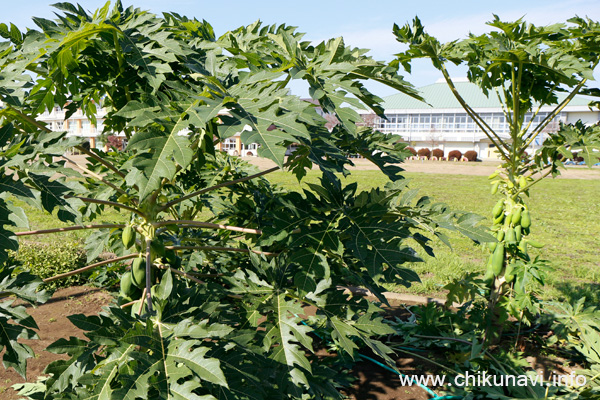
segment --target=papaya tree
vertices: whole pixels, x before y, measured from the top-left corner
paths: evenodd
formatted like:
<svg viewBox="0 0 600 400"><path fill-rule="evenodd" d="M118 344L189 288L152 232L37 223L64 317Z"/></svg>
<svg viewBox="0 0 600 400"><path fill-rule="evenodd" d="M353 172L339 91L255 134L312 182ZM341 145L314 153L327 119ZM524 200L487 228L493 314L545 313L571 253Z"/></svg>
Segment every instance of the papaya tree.
<svg viewBox="0 0 600 400"><path fill-rule="evenodd" d="M488 303L490 312L486 334L487 339L497 338L502 329L489 329L511 315L525 321L539 313L539 305L534 292L526 290L531 281L543 282L543 276L547 269L547 261L529 257L528 248L543 246L532 238L531 227L533 223L526 199L533 186L547 177L559 175L564 160L572 158L575 152L583 154L588 167L597 162L600 157L600 126L587 126L580 122L571 126L561 125L559 130L547 129L550 123L555 123L560 113L577 94L597 94L597 89L586 88L600 59L600 26L597 22L581 18L572 18L566 23L547 26L535 26L520 19L513 22L503 22L496 16L487 24L495 30L481 35L471 35L466 39L443 43L428 34L418 18L402 27L394 25L394 32L398 41L409 46L407 50L397 55L396 61L410 71L410 60L427 57L442 74L452 93L470 117L496 148L502 163L496 172L490 176L492 194L500 197L491 212L493 219L492 230L497 240L489 244L491 253L484 279L489 289ZM502 105L509 135L503 135L487 123L483 116L472 108L455 86L446 67L448 63L467 66L467 79L479 87L485 95L495 97ZM540 137L544 142L535 152L531 152L531 144Z"/></svg>
<svg viewBox="0 0 600 400"><path fill-rule="evenodd" d="M116 2L91 13L65 2L55 5L60 11L56 20L33 18L39 30L20 31L15 27L0 26L5 41L0 44L0 79L3 183L10 194L51 212L70 227L12 233L10 223L26 217L18 210L3 219L3 248L17 248L15 238L77 230L91 230L85 244L90 265L72 274L118 262L131 261L130 269L122 275L116 301L99 316L71 315L69 321L84 331L87 339L63 338L47 349L70 357L48 365L46 380L27 388L27 395L36 399L227 399L340 398L339 388L347 383L339 372L363 345L390 364L390 349L377 338L394 332L380 314L384 281L409 285L419 277L403 264L420 260L412 244L432 253L428 243L434 236L446 241L442 229L459 231L478 242L494 239L476 226L481 219L469 213L456 213L409 190L397 164L408 154L403 143L363 125L354 107L369 107L381 116L380 99L368 91L362 82L371 79L418 98L394 67L372 60L362 49L348 48L340 38L311 45L293 27L253 24L216 36L209 23L170 13L159 16ZM79 109L94 123L100 106L105 109L104 132L122 132L129 143L123 152L88 149L81 139L50 130L37 116L57 106L66 108L66 119ZM373 162L389 180L385 187L359 192L356 184L343 183L355 153ZM243 144L259 143L258 154L275 162L275 167L261 171L239 159L219 152L215 146L240 132ZM264 176L282 169L302 179L310 168L319 168L321 179L299 191L286 191L270 184ZM330 130L313 104L290 94L287 85L298 78L309 84L311 98L340 122ZM330 336L338 356L322 362L314 351L323 344L314 330ZM367 287L381 302L375 303L341 290L349 286ZM104 220L107 209L118 209L125 217L125 223ZM71 147L87 156L83 164L64 152ZM115 253L113 260L93 262L103 249ZM292 143L297 148L286 160L285 152ZM307 320L306 307L316 314ZM0 319L3 328L12 322Z"/></svg>

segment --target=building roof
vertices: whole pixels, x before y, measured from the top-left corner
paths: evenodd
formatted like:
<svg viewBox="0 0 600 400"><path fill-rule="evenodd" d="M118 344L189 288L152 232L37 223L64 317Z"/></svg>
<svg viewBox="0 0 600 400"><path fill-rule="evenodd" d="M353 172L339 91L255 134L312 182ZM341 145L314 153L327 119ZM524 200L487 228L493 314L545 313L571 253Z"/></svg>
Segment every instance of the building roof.
<svg viewBox="0 0 600 400"><path fill-rule="evenodd" d="M418 89L421 96L425 99L426 103L415 99L403 93L400 93L383 98L382 107L386 110L413 109L462 109L461 105L456 99L448 86L444 80L440 80L433 84L422 87ZM495 92L490 92L488 97L484 95L478 86L464 79L455 79L454 83L458 91L468 104L473 108L501 108L501 104L496 96ZM587 106L590 100L587 96L577 96L568 104L571 106ZM566 94L559 93L559 100L565 98Z"/></svg>

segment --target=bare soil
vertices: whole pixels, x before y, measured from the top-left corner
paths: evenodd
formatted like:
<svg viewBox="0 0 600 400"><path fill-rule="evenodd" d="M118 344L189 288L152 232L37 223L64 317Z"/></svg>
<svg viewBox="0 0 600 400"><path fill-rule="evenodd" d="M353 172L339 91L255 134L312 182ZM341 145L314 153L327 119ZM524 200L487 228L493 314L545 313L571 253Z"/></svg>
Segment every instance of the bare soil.
<svg viewBox="0 0 600 400"><path fill-rule="evenodd" d="M492 174L500 163L499 161L467 162L407 160L399 166L408 172L457 175L463 175L486 176ZM583 166L570 166L565 170L561 170L561 174L558 178L569 179L600 179L600 167L597 166L590 168ZM246 161L254 165L258 166L262 171L277 166L274 162L268 159L257 157L241 157ZM350 167L351 170L377 170L378 168L368 160L362 159L353 159L354 167ZM85 165L86 161L85 157L80 155L72 155L70 159L81 165Z"/></svg>
<svg viewBox="0 0 600 400"><path fill-rule="evenodd" d="M28 360L27 375L27 382L35 382L38 376L43 375L43 370L50 362L68 357L47 352L45 348L58 339L73 336L84 338L83 332L70 323L66 316L74 314L94 315L99 313L104 305L108 305L113 297L105 290L86 287L71 287L64 289L58 290L46 304L28 310L39 326L39 340L31 340L23 341L32 347L36 356ZM350 400L425 400L430 398L424 390L416 386L409 387L401 385L398 376L370 362L365 361L357 364L352 372L356 380L353 386L345 392ZM17 400L20 396L10 387L14 384L26 382L23 378L13 370L6 370L0 366L0 400ZM429 372L429 367L422 362L407 358L400 358L397 364L398 370L406 374L420 374ZM405 311L404 307L398 307L393 314L402 317ZM312 313L307 309L307 314Z"/></svg>
<svg viewBox="0 0 600 400"><path fill-rule="evenodd" d="M398 165L408 172L459 175L487 176L493 173L501 162L497 161L469 162L407 160L407 161ZM575 179L600 179L600 167L570 166L565 170L561 170L561 174L558 178ZM272 160L256 157L243 157L243 159L263 170L277 166ZM353 159L354 167L350 167L351 170L377 170L378 168L368 160L362 159Z"/></svg>
<svg viewBox="0 0 600 400"><path fill-rule="evenodd" d="M95 315L99 313L102 307L110 303L112 298L109 293L101 289L86 287L72 287L58 290L47 303L37 307L29 307L28 312L35 320L39 328L38 335L40 340L22 340L34 349L35 357L28 360L27 369L27 382L35 382L38 376L42 375L45 368L50 362L60 359L67 359L65 355L58 355L45 351L45 348L60 338L68 338L72 336L84 338L83 333L68 321L67 316L75 314ZM0 366L0 400L15 400L19 398L16 392L10 387L14 384L25 383L24 379L12 369L7 370Z"/></svg>

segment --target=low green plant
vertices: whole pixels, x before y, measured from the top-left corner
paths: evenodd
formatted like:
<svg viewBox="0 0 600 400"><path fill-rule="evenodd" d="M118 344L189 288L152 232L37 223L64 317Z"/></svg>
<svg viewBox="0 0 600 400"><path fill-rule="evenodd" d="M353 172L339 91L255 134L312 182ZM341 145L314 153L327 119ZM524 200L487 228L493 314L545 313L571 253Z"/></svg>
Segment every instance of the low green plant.
<svg viewBox="0 0 600 400"><path fill-rule="evenodd" d="M530 250L542 248L543 244L537 241L531 231L535 226L528 204L528 198L533 187L547 177L559 175L563 158L572 158L574 152L581 152L587 165L591 166L600 160L600 125L587 126L580 121L572 125L561 124L558 130L549 127L577 94L584 93L598 95L598 89L587 89L586 85L600 62L600 24L593 20L575 17L562 24L535 26L520 19L506 22L495 16L488 24L494 31L462 40L443 43L427 33L418 18L402 27L394 25L394 32L399 42L409 45L408 51L398 54L397 61L410 71L410 61L426 57L441 72L451 92L480 130L497 149L502 165L489 177L492 195L499 197L492 211L493 222L491 228L497 240L490 244L490 254L485 277L488 288L488 321L483 341L492 343L500 339L504 322L511 316L530 324L539 312L538 294L526 287L533 280L543 283L550 263L529 254ZM477 112L457 88L446 67L448 63L467 66L469 81L478 86L483 95L497 99L501 105L508 130L506 135L489 124L483 114ZM543 143L531 156L527 152L536 140ZM549 112L542 112L543 107L548 107Z"/></svg>
<svg viewBox="0 0 600 400"><path fill-rule="evenodd" d="M86 256L82 247L56 240L52 243L24 242L21 243L17 252L13 252L12 256L16 262L20 265L21 269L27 271L44 279L75 270L84 266L86 261ZM55 289L61 287L67 287L75 285L81 285L88 282L89 274L78 274L58 280L46 283L42 286L48 289Z"/></svg>
<svg viewBox="0 0 600 400"><path fill-rule="evenodd" d="M161 17L117 3L111 12L108 5L91 15L80 7L65 3L55 5L66 14L54 21L35 18L42 31L15 32L4 46L0 78L15 86L30 78L12 98L0 97L10 104L0 112L2 136L19 157L6 163L23 187L15 196L33 202L39 198L44 208L73 225L65 228L19 232L15 237L90 229L85 245L87 262L93 262L105 248L118 256L110 262L137 259L132 272L123 273L118 301L100 316L70 315L70 321L86 332L86 338L59 339L48 350L71 356L48 365L46 372L52 374L35 398L58 399L91 398L148 399L339 399L340 373L316 356L312 329L300 317L310 305L340 351L355 359L356 341L392 365L393 359L378 337L393 332L382 320L378 306L359 295L346 296L339 287L364 286L385 302L383 283L392 281L409 286L419 276L402 265L420 260L413 247L421 247L431 255L431 237L445 238L444 231L455 230L481 243L494 239L478 225L482 218L467 212L456 213L409 190L398 165L407 155L404 144L369 127L359 126L360 116L351 106L367 105L381 116L380 99L368 92L361 81L369 78L418 97L397 73L397 68L369 59L362 50L346 47L340 37L314 46L289 26L264 27L258 22L216 38L210 24L167 13ZM72 148L80 138L65 138L65 132L53 132L35 118L46 108L71 101L67 114L80 108L91 120L101 99L106 112L105 129L124 132L129 142L123 153L78 148L87 155L87 164L75 171L36 148L23 154L18 146L36 135ZM359 154L377 166L387 177L385 187L359 192L357 184L341 182L340 175L348 175L352 154ZM275 162L277 167L262 171L216 150L216 145L241 132L242 143L260 143L258 154ZM282 168L300 180L315 166L321 171L320 179L303 190L287 191L272 186L264 176ZM332 130L313 104L290 94L286 86L291 79L305 79L315 102L340 122ZM112 207L126 216L124 223L100 223ZM286 149L294 142L296 150L285 160Z"/></svg>

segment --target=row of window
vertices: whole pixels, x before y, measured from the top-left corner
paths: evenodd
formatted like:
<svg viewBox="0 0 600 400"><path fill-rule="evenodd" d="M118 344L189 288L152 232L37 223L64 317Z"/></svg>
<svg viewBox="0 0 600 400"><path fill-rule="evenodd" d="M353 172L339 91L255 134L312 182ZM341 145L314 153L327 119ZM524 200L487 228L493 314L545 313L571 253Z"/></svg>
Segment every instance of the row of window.
<svg viewBox="0 0 600 400"><path fill-rule="evenodd" d="M70 119L66 125L64 121L52 121L52 130L56 131L60 131L67 129L69 133L90 133L101 132L104 128L103 122L99 120L95 128L88 119L80 120L81 126L79 129L79 121Z"/></svg>
<svg viewBox="0 0 600 400"><path fill-rule="evenodd" d="M450 114L421 113L419 114L386 114L387 119L377 118L375 122L377 128L386 133L397 132L479 132L480 130L474 120L465 113L460 113ZM488 126L498 133L509 133L509 126L503 113L482 113L480 115ZM539 112L534 118L532 125L534 127L547 117L549 113L543 112ZM551 126L557 128L558 120L567 120L563 112L555 117ZM532 119L533 113L526 113L524 122L528 123Z"/></svg>
<svg viewBox="0 0 600 400"><path fill-rule="evenodd" d="M228 138L223 141L222 146L222 150L237 150L236 142L236 138ZM252 143L248 145L246 145L242 143L241 146L241 150L255 150L257 149L259 145L255 143Z"/></svg>

